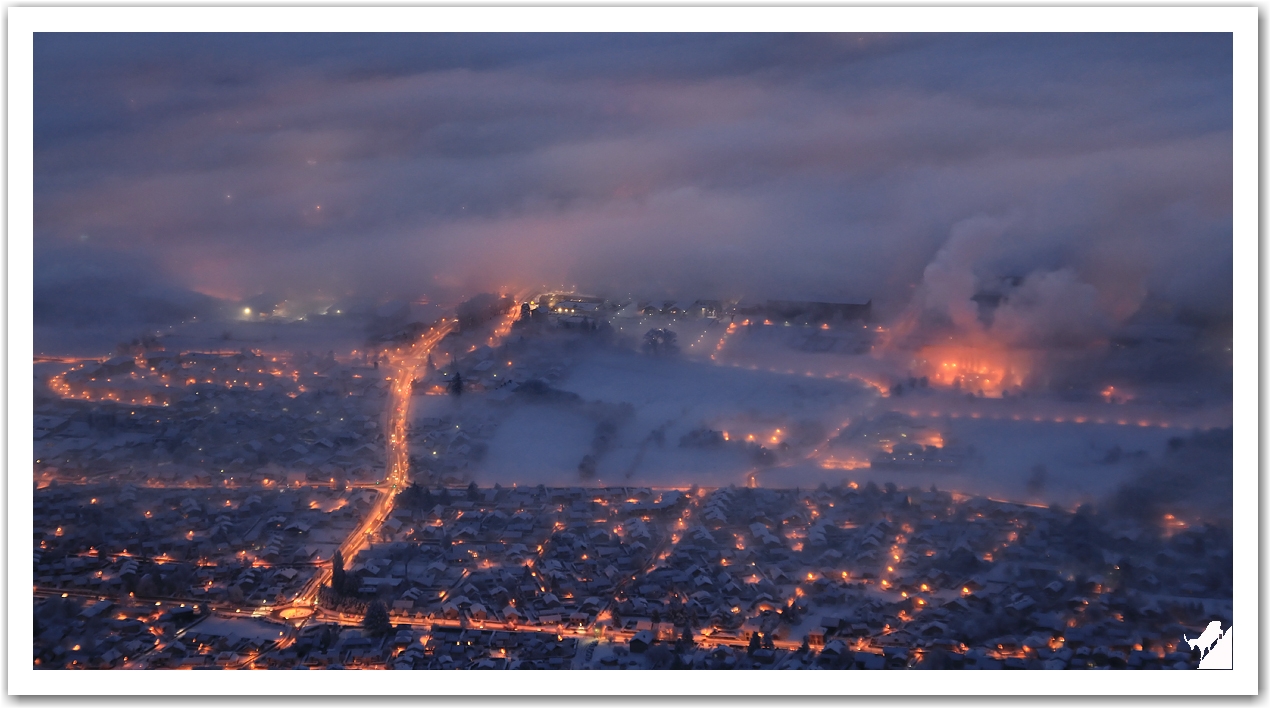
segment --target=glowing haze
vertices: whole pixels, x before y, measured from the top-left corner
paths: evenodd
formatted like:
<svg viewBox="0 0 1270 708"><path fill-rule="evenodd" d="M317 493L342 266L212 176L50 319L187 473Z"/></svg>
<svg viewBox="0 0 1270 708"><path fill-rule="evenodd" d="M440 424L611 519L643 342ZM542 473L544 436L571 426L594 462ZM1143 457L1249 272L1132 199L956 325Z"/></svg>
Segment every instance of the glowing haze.
<svg viewBox="0 0 1270 708"><path fill-rule="evenodd" d="M544 284L643 295L872 298L882 318L898 318L891 341L917 348L939 344L947 331L985 357L979 339L1012 348L1077 347L1102 340L1150 301L1224 320L1231 310L1231 43L1222 35L43 35L35 41L35 288L37 317L47 322L108 318L155 322L264 293L323 302L350 296L420 298Z"/></svg>

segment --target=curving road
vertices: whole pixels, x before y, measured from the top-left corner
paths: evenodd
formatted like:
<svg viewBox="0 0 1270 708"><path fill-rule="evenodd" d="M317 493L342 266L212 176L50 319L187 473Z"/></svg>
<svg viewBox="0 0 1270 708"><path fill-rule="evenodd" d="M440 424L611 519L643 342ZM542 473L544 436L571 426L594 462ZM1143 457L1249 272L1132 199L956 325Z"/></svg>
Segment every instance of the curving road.
<svg viewBox="0 0 1270 708"><path fill-rule="evenodd" d="M420 368L426 363L428 355L442 339L458 327L457 319L444 319L412 345L388 351L391 387L386 425L386 461L387 473L383 484L377 488L380 495L374 507L365 519L338 548L345 560L353 558L387 519L391 511L394 497L408 483L409 465L408 435L409 410L413 382ZM284 607L314 607L321 588L330 578L332 568L327 563L319 569L293 601Z"/></svg>

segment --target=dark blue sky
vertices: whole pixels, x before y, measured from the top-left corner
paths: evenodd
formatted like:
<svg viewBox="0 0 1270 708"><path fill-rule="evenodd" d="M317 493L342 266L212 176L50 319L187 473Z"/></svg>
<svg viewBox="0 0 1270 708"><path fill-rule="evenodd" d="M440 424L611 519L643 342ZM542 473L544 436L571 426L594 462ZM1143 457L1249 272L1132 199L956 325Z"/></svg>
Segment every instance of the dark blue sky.
<svg viewBox="0 0 1270 708"><path fill-rule="evenodd" d="M1094 310L1099 323L1122 321L1150 298L1227 315L1231 299L1231 39L1228 35L1004 34L916 35L331 35L37 34L35 44L35 281L37 321L58 321L85 298L114 303L123 317L165 298L194 304L200 293L237 300L265 291L293 297L411 296L543 282L693 295L872 296L883 312L898 312L916 298L933 307L1014 275L1034 285L1017 298L1023 320L1065 306Z"/></svg>

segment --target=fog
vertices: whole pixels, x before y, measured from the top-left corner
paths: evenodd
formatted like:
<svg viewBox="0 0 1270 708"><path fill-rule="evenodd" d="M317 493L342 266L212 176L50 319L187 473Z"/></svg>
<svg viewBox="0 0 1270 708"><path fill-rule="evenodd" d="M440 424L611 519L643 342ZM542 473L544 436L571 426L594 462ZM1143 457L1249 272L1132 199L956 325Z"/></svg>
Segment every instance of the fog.
<svg viewBox="0 0 1270 708"><path fill-rule="evenodd" d="M427 324L477 293L579 292L638 308L668 300L872 302L868 319L824 325L718 317L610 317L612 331L595 341L529 329L508 342L560 361L558 375L503 400L417 396L416 420L472 416L491 421L485 455L470 473L483 482L617 484L754 484L780 486L895 480L1046 503L1173 504L1179 496L1143 493L1153 473L1185 490L1199 460L1231 424L1231 38L1218 35L162 35L39 34L35 42L35 312L37 354L106 356L134 337L164 337L168 348L333 352L344 357L410 325ZM889 456L905 430L922 438L928 465L915 472ZM638 346L652 327L677 333L679 353L656 357Z"/></svg>
<svg viewBox="0 0 1270 708"><path fill-rule="evenodd" d="M180 290L235 302L266 292L322 302L355 294L408 300L516 286L561 285L677 296L872 297L883 314L913 313L962 327L975 317L965 299L1007 277L1023 278L1018 294L996 312L993 328L1010 340L1046 344L1098 337L1152 297L1214 316L1228 315L1231 256L1230 39L1214 35L373 35L41 35L35 43L35 241L37 310L43 318L107 302L118 317L170 318L181 313L149 310L137 299ZM66 284L57 278L86 264L131 276Z"/></svg>

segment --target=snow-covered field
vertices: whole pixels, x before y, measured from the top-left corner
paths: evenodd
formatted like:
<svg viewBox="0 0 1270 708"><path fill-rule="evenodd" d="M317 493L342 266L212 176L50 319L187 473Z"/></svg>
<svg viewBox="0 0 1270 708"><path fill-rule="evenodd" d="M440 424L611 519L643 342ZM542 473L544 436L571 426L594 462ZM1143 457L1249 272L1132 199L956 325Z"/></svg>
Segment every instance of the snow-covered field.
<svg viewBox="0 0 1270 708"><path fill-rule="evenodd" d="M959 469L922 471L863 468L851 470L825 469L810 461L783 468L770 469L759 476L760 485L772 487L816 486L822 482L832 485L847 482L929 487L1011 500L1045 504L1058 503L1066 507L1103 497L1131 478L1139 469L1160 458L1169 437L1186 433L1175 430L1113 425L1091 425L962 419L937 423L945 438L975 447L976 460ZM1043 466L1045 471L1037 476L1036 467ZM1118 456L1111 451L1118 446L1121 452Z"/></svg>
<svg viewBox="0 0 1270 708"><path fill-rule="evenodd" d="M592 452L597 418L582 404L540 403L512 397L474 477L479 483L637 485L668 486L746 484L752 474L761 486L789 487L848 482L930 486L1015 500L1070 506L1107 495L1123 482L1160 459L1169 438L1190 432L1181 428L1094 422L1094 414L1079 424L1072 420L1068 403L1061 423L1051 419L1060 404L1040 398L1011 404L1010 412L1024 411L1023 420L970 418L966 403L953 395L933 394L921 399L888 399L862 382L716 364L683 358L661 358L623 351L601 350L579 362L557 387L579 395L583 402L629 403L634 413L620 425L609 449L598 457L595 476L585 479L578 472L579 461ZM826 469L824 442L847 422L906 408L920 400L921 424L938 431L944 440L974 447L973 458L959 469ZM728 432L729 441L717 445L681 446L680 440L695 429ZM775 465L759 465L742 442L750 438L775 452ZM1170 412L1159 409L1154 418L1165 419ZM931 414L942 408L958 416ZM1098 415L1107 413L1091 403Z"/></svg>

